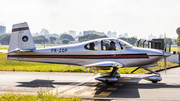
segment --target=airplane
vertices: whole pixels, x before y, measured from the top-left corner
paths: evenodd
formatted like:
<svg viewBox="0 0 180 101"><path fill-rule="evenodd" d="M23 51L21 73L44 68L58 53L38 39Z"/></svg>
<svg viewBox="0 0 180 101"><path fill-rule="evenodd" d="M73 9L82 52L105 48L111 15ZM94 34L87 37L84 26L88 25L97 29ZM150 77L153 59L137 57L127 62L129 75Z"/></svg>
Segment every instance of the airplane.
<svg viewBox="0 0 180 101"><path fill-rule="evenodd" d="M103 73L102 72L101 77L94 78L97 80L103 82L107 84L111 84L117 82L121 75L116 71L120 68L133 67L137 67L132 73L137 70L141 68L156 74L155 76L146 77L145 79L151 81L153 82L151 83L156 83L162 80L160 74L148 68L158 65L158 61L171 55L172 54L163 50L152 49L142 48L133 47L132 45L120 39L110 38L102 38L88 41L75 44L71 44L67 45L52 47L41 49L36 49L33 39L31 35L30 30L27 23L23 21L23 23L14 24L12 28L12 32L10 40L10 43L8 51L7 59L21 61L37 62L48 63L62 64L71 65L75 65L84 67L92 69L105 70L112 68L113 68L112 72Z"/></svg>

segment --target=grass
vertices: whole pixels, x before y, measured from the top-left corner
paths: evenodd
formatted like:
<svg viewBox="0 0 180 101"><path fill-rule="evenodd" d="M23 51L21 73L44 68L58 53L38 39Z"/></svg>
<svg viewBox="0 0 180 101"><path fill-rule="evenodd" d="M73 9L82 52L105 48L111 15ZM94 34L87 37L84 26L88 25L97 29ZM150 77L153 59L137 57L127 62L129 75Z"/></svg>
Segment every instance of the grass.
<svg viewBox="0 0 180 101"><path fill-rule="evenodd" d="M171 47L171 52L175 51L179 51L179 47ZM169 49L166 50L169 51Z"/></svg>
<svg viewBox="0 0 180 101"><path fill-rule="evenodd" d="M6 59L7 55L8 54L0 53L0 70L3 71L27 71L42 72L85 72L85 67L74 66L70 65L72 66L58 64L54 64L42 63L30 62L16 61L12 60L8 60Z"/></svg>
<svg viewBox="0 0 180 101"><path fill-rule="evenodd" d="M9 46L10 45L0 45L0 50L8 50Z"/></svg>
<svg viewBox="0 0 180 101"><path fill-rule="evenodd" d="M70 65L54 64L44 63L28 62L21 61L9 60L6 59L7 55L8 54L0 53L0 71L23 71L40 72L82 72L82 73L86 72L85 67L81 67L72 65L68 66ZM132 70L133 72L133 70L138 67L131 67L129 68L122 68L118 69L118 72L121 74L130 74ZM164 63L165 62L161 61L158 66L151 68L154 70L164 68ZM167 67L173 66L177 66L179 64L172 62L167 62ZM140 69L133 73L145 73L146 71L144 69ZM109 72L113 71L112 70L112 69L110 70L99 70L98 72L102 73ZM92 71L88 70L88 72L95 73L93 72L97 72L97 71L93 70Z"/></svg>
<svg viewBox="0 0 180 101"><path fill-rule="evenodd" d="M179 47L171 47L171 52L175 51L179 51ZM169 51L169 47L167 47L166 49L167 53ZM145 47L144 48L149 48L147 46ZM139 48L143 48L142 46Z"/></svg>
<svg viewBox="0 0 180 101"><path fill-rule="evenodd" d="M82 99L77 97L73 97L69 98L60 97L60 98L55 96L51 94L47 94L39 93L36 95L25 95L19 94L7 93L9 94L5 94L1 96L0 97L0 101L82 101Z"/></svg>

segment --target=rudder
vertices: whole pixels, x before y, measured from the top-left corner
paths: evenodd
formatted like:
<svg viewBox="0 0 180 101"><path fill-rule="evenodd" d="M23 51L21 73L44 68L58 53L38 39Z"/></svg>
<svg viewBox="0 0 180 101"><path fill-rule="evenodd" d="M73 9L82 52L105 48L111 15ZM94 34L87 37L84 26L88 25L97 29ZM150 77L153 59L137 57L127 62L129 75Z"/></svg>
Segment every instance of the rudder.
<svg viewBox="0 0 180 101"><path fill-rule="evenodd" d="M13 25L12 30L10 41L8 52L10 52L16 50L32 50L36 49L33 39L31 34L27 23L25 21L24 23L20 23L16 24Z"/></svg>

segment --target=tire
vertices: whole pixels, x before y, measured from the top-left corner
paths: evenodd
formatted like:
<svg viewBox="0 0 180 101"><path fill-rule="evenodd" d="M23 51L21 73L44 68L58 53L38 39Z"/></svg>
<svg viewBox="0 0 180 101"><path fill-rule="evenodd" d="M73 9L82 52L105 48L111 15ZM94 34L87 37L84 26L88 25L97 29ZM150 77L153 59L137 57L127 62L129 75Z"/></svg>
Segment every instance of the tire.
<svg viewBox="0 0 180 101"><path fill-rule="evenodd" d="M157 83L159 81L152 81L152 83Z"/></svg>
<svg viewBox="0 0 180 101"><path fill-rule="evenodd" d="M121 77L119 76L115 77L118 79Z"/></svg>
<svg viewBox="0 0 180 101"><path fill-rule="evenodd" d="M108 85L113 85L115 83L105 83Z"/></svg>

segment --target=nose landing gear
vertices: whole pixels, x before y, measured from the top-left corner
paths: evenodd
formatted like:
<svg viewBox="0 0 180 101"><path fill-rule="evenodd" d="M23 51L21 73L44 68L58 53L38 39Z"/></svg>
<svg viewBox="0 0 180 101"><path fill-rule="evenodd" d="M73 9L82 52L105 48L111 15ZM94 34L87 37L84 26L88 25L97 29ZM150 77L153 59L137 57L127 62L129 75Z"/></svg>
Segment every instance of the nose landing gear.
<svg viewBox="0 0 180 101"><path fill-rule="evenodd" d="M162 76L158 73L147 68L142 68L144 69L151 72L151 73L158 74L154 76L151 76L143 78L143 79L153 82L151 83L156 83L162 80L162 77L159 76Z"/></svg>
<svg viewBox="0 0 180 101"><path fill-rule="evenodd" d="M152 70L148 69L148 67L139 67L137 68L130 73L132 73L141 68L145 69L146 70L152 72L150 73L158 74L154 76L151 76L143 78L143 79L153 82L151 83L156 83L162 80L162 78L160 74Z"/></svg>

